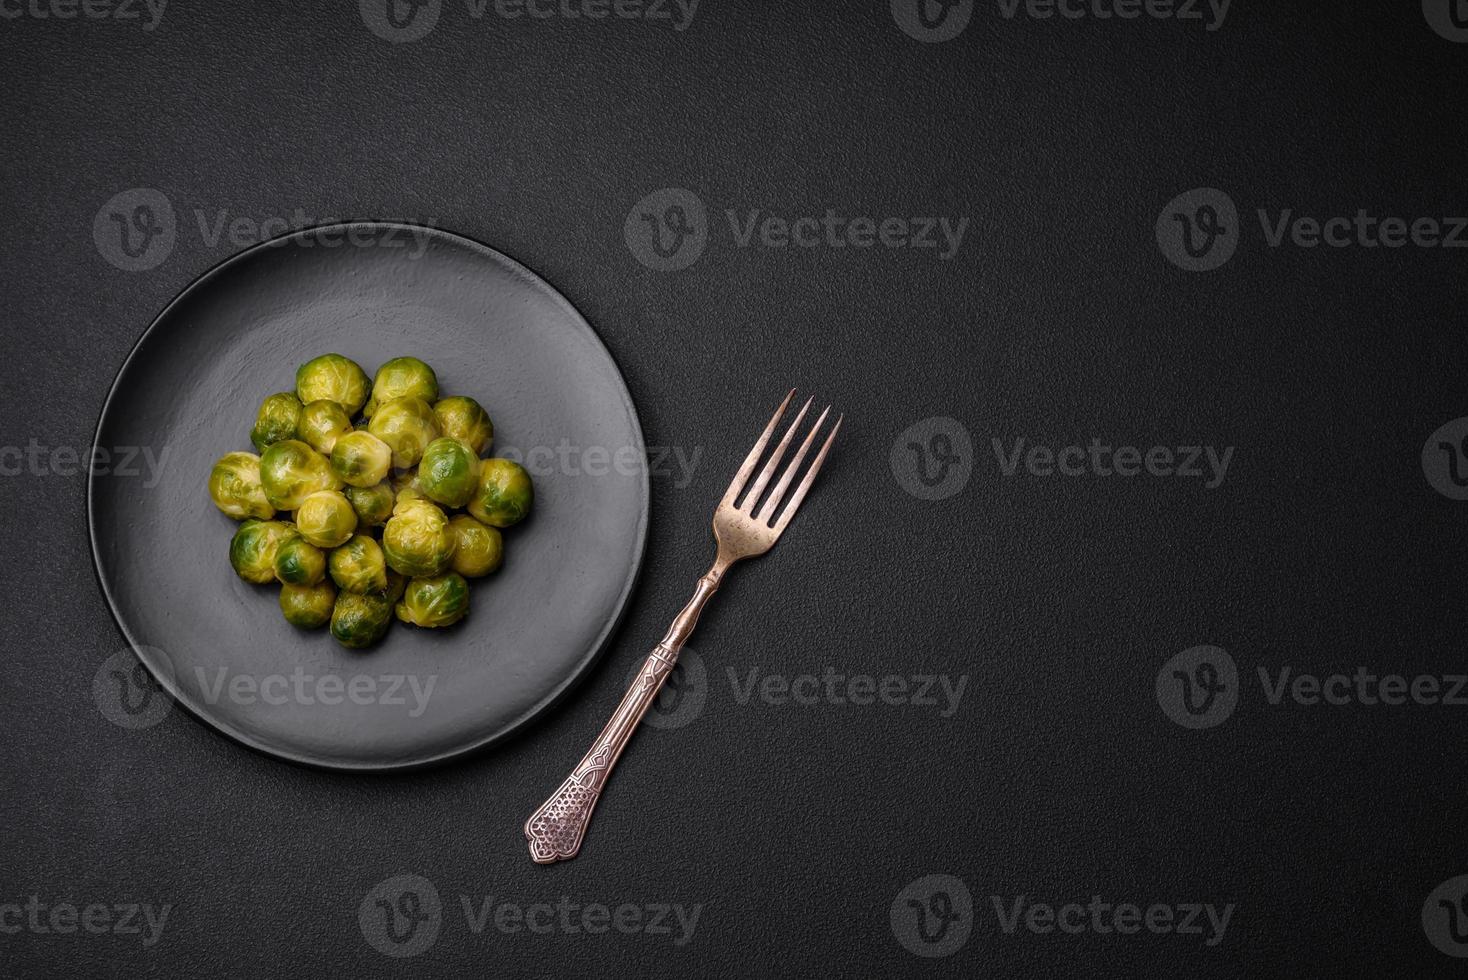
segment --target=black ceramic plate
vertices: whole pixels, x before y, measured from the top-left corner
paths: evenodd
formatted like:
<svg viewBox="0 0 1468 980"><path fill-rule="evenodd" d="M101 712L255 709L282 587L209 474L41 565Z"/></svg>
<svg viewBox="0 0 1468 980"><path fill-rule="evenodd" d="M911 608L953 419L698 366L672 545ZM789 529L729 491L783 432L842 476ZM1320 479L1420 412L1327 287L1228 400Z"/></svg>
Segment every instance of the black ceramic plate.
<svg viewBox="0 0 1468 980"><path fill-rule="evenodd" d="M194 714L241 743L290 760L340 769L395 769L439 761L500 740L555 702L594 661L620 617L640 567L647 527L649 489L642 435L628 391L606 348L575 309L548 284L506 256L456 235L407 225L363 223L302 231L238 254L190 285L151 325L123 365L102 411L95 443L119 464L89 482L89 527L100 583L122 631L161 684ZM226 556L235 523L215 509L205 488L212 463L227 450L251 450L248 435L258 403L269 393L293 389L296 365L324 351L346 354L371 373L387 358L411 353L435 367L444 393L472 395L486 406L497 428L492 455L519 455L535 477L533 516L505 533L505 562L498 574L472 582L468 619L447 630L422 630L395 623L382 643L365 653L344 650L325 631L299 632L283 621L275 587L249 585L234 575ZM154 478L145 467L119 465L132 447L148 447L162 462Z"/></svg>

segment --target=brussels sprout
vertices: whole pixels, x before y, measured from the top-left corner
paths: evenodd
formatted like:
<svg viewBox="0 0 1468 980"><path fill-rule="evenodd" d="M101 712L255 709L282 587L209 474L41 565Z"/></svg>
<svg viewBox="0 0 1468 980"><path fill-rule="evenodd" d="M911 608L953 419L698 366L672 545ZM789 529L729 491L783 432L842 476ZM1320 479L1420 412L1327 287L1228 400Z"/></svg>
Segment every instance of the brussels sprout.
<svg viewBox="0 0 1468 980"><path fill-rule="evenodd" d="M503 553L502 535L499 529L484 524L467 515L459 514L450 519L449 525L455 536L456 545L451 567L453 571L468 578L484 576L497 570L502 563Z"/></svg>
<svg viewBox="0 0 1468 980"><path fill-rule="evenodd" d="M364 371L354 362L339 354L324 354L299 366L296 372L296 395L304 405L319 400L327 400L338 403L349 417L361 410L368 397L368 379Z"/></svg>
<svg viewBox="0 0 1468 980"><path fill-rule="evenodd" d="M241 579L256 584L268 583L275 579L275 559L279 546L294 533L287 523L272 520L266 521L250 519L242 523L236 531L230 543L229 554L230 563Z"/></svg>
<svg viewBox="0 0 1468 980"><path fill-rule="evenodd" d="M326 572L326 556L324 552L301 536L298 531L280 543L276 552L273 565L275 577L284 585L313 586L321 582Z"/></svg>
<svg viewBox="0 0 1468 980"><path fill-rule="evenodd" d="M419 461L426 446L439 437L436 419L427 401L416 397L406 397L380 404L369 425L369 432L386 444L392 451L392 464L399 468L409 468Z"/></svg>
<svg viewBox="0 0 1468 980"><path fill-rule="evenodd" d="M449 567L456 544L456 539L443 512L434 504L424 501L412 501L397 508L384 529L382 546L388 565L398 572L411 577L422 577L440 575Z"/></svg>
<svg viewBox="0 0 1468 980"><path fill-rule="evenodd" d="M392 450L386 443L368 431L358 430L343 434L337 440L331 452L330 465L336 476L349 485L357 487L371 487L381 482L388 474L392 464Z"/></svg>
<svg viewBox="0 0 1468 980"><path fill-rule="evenodd" d="M438 383L434 370L421 360L411 357L398 357L387 361L378 368L373 382L371 399L367 403L364 414L371 419L383 405L394 400L407 397L416 397L431 405L438 397Z"/></svg>
<svg viewBox="0 0 1468 980"><path fill-rule="evenodd" d="M321 548L334 548L344 543L351 537L357 526L357 516L349 501L341 492L334 490L314 492L302 502L295 515L297 530L308 542Z"/></svg>
<svg viewBox="0 0 1468 980"><path fill-rule="evenodd" d="M433 441L424 450L417 474L417 483L428 498L447 507L458 508L467 504L477 489L479 473L479 459L463 442L444 436Z"/></svg>
<svg viewBox="0 0 1468 980"><path fill-rule="evenodd" d="M493 442L494 429L491 419L481 405L472 398L464 396L452 396L439 401L432 407L440 430L444 436L455 439L465 444L476 457L485 452Z"/></svg>
<svg viewBox="0 0 1468 980"><path fill-rule="evenodd" d="M470 514L483 523L502 528L516 524L529 514L532 505L533 489L529 474L518 464L507 459L491 458L482 461L477 489L467 508Z"/></svg>
<svg viewBox="0 0 1468 980"><path fill-rule="evenodd" d="M294 439L289 439L272 445L262 454L260 465L261 483L268 501L278 510L296 510L310 494L320 491L336 489L340 484L327 459L305 443Z"/></svg>
<svg viewBox="0 0 1468 980"><path fill-rule="evenodd" d="M296 430L296 437L324 455L330 455L339 438L352 430L351 420L344 409L334 401L322 399L306 404L302 409Z"/></svg>
<svg viewBox="0 0 1468 980"><path fill-rule="evenodd" d="M389 568L387 575L388 584L384 594L390 603L395 603L403 597L409 578Z"/></svg>
<svg viewBox="0 0 1468 980"><path fill-rule="evenodd" d="M300 629L315 629L325 626L332 619L337 593L335 588L330 581L321 581L316 584L310 585L284 584L281 589L279 600L281 610L287 622Z"/></svg>
<svg viewBox="0 0 1468 980"><path fill-rule="evenodd" d="M216 506L226 515L235 519L253 518L267 520L274 516L275 511L266 497L260 481L260 457L248 452L231 452L220 458L212 468L208 483L209 493Z"/></svg>
<svg viewBox="0 0 1468 980"><path fill-rule="evenodd" d="M393 510L394 514L416 502L425 503L432 503L419 487L415 481L410 481L403 484L397 491Z"/></svg>
<svg viewBox="0 0 1468 980"><path fill-rule="evenodd" d="M251 440L257 451L262 452L268 447L285 440L293 439L302 410L302 405L294 393L282 392L268 396L259 408L256 420L250 435Z"/></svg>
<svg viewBox="0 0 1468 980"><path fill-rule="evenodd" d="M385 592L388 587L388 572L382 549L374 539L358 534L330 553L330 572L332 580L344 591L361 594L372 592Z"/></svg>
<svg viewBox="0 0 1468 980"><path fill-rule="evenodd" d="M347 487L344 492L357 515L359 527L383 526L392 513L395 501L395 494L390 484L385 481L370 487L363 488L351 486Z"/></svg>
<svg viewBox="0 0 1468 980"><path fill-rule="evenodd" d="M331 618L331 634L343 646L354 649L364 648L376 642L384 635L391 623L393 605L380 593L361 594L342 591L337 595Z"/></svg>
<svg viewBox="0 0 1468 980"><path fill-rule="evenodd" d="M463 618L468 611L469 601L468 584L461 575L452 572L436 577L411 579L402 598L396 605L396 616L401 621L422 627L433 628L449 626Z"/></svg>

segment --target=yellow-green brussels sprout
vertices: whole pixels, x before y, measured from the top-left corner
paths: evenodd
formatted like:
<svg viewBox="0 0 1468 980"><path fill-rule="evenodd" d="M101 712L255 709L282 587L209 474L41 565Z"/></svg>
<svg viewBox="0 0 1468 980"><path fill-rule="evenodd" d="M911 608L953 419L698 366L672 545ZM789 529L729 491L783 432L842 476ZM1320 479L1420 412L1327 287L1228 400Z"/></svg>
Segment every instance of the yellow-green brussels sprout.
<svg viewBox="0 0 1468 980"><path fill-rule="evenodd" d="M398 471L394 476L391 481L395 489L395 500L393 512L395 514L415 502L433 503L422 491L417 481L417 473L416 468L404 471Z"/></svg>
<svg viewBox="0 0 1468 980"><path fill-rule="evenodd" d="M443 437L433 441L424 450L417 474L417 484L429 499L451 508L459 508L467 504L477 489L479 473L479 459L465 444L453 438Z"/></svg>
<svg viewBox="0 0 1468 980"><path fill-rule="evenodd" d="M346 412L337 402L321 399L304 405L296 429L296 437L324 455L330 455L339 438L352 430L352 423Z"/></svg>
<svg viewBox="0 0 1468 980"><path fill-rule="evenodd" d="M354 649L364 648L376 642L384 635L391 623L393 605L386 597L378 593L361 594L342 591L338 593L331 617L331 634L343 646Z"/></svg>
<svg viewBox="0 0 1468 980"><path fill-rule="evenodd" d="M424 577L442 574L450 565L456 544L456 539L443 512L435 505L426 501L412 501L398 507L384 529L382 546L387 562L393 570L410 577Z"/></svg>
<svg viewBox="0 0 1468 980"><path fill-rule="evenodd" d="M294 439L303 406L294 393L282 392L268 396L259 408L256 420L250 435L251 440L257 451L262 452L268 447L284 440Z"/></svg>
<svg viewBox="0 0 1468 980"><path fill-rule="evenodd" d="M302 586L314 586L321 582L326 572L326 555L321 549L312 544L298 533L294 533L279 544L274 560L274 575L282 584Z"/></svg>
<svg viewBox="0 0 1468 980"><path fill-rule="evenodd" d="M451 572L444 575L428 578L414 578L409 582L402 598L395 606L398 620L422 627L433 628L449 626L463 618L468 611L469 601L468 584L461 575Z"/></svg>
<svg viewBox="0 0 1468 980"><path fill-rule="evenodd" d="M481 577L497 570L502 563L503 553L502 535L499 529L484 524L467 515L459 514L450 519L449 525L455 536L456 545L451 567L454 572L466 577Z"/></svg>
<svg viewBox="0 0 1468 980"><path fill-rule="evenodd" d="M337 596L336 588L328 581L321 581L316 584L310 585L284 584L281 589L279 600L281 610L287 622L300 629L315 629L325 626L332 618Z"/></svg>
<svg viewBox="0 0 1468 980"><path fill-rule="evenodd" d="M209 493L216 506L226 515L235 519L254 518L268 521L276 512L266 497L260 481L260 458L253 453L243 452L231 452L220 458L212 468L208 483Z"/></svg>
<svg viewBox="0 0 1468 980"><path fill-rule="evenodd" d="M241 579L256 584L263 584L275 580L275 559L279 546L294 534L288 524L273 520L265 521L248 519L239 526L230 543L229 554L230 563Z"/></svg>
<svg viewBox="0 0 1468 980"><path fill-rule="evenodd" d="M390 484L385 481L370 487L347 487L344 492L357 515L359 527L373 527L383 525L391 515L395 504L395 494Z"/></svg>
<svg viewBox="0 0 1468 980"><path fill-rule="evenodd" d="M416 482L408 482L397 491L393 513L397 513L414 503L432 503L417 485Z"/></svg>
<svg viewBox="0 0 1468 980"><path fill-rule="evenodd" d="M468 506L469 513L483 523L502 528L516 524L527 516L532 506L533 488L529 474L518 464L507 459L491 458L481 463L478 487Z"/></svg>
<svg viewBox="0 0 1468 980"><path fill-rule="evenodd" d="M492 421L481 405L472 398L464 396L452 396L439 401L432 407L442 435L463 442L476 457L486 451L492 443L494 432Z"/></svg>
<svg viewBox="0 0 1468 980"><path fill-rule="evenodd" d="M403 597L409 578L389 568L387 575L388 584L385 594L390 603L395 603Z"/></svg>
<svg viewBox="0 0 1468 980"><path fill-rule="evenodd" d="M370 592L385 592L388 587L388 571L382 549L374 539L358 534L330 553L330 576L338 587L347 592L363 594Z"/></svg>
<svg viewBox="0 0 1468 980"><path fill-rule="evenodd" d="M293 438L272 445L262 453L260 464L261 483L268 501L278 510L296 510L310 494L320 491L336 489L340 484L327 459L305 443Z"/></svg>
<svg viewBox="0 0 1468 980"><path fill-rule="evenodd" d="M392 463L392 450L386 443L368 431L358 430L343 434L336 441L331 452L330 464L333 471L343 482L356 487L371 487L383 481L389 473Z"/></svg>
<svg viewBox="0 0 1468 980"><path fill-rule="evenodd" d="M334 490L325 490L311 494L302 502L295 516L297 530L308 542L321 548L334 548L344 543L351 537L357 526L357 515L351 504L341 492Z"/></svg>
<svg viewBox="0 0 1468 980"><path fill-rule="evenodd" d="M392 464L400 469L410 467L418 463L427 445L439 437L436 419L428 402L418 397L405 397L379 404L369 424L369 432L388 445L392 452Z"/></svg>
<svg viewBox="0 0 1468 980"><path fill-rule="evenodd" d="M371 397L363 413L370 418L374 416L380 408L389 402L406 397L415 397L423 400L431 405L438 397L438 383L434 370L421 360L411 357L398 357L387 361L378 368L373 383Z"/></svg>
<svg viewBox="0 0 1468 980"><path fill-rule="evenodd" d="M364 371L354 362L339 354L324 354L299 366L296 372L296 394L302 404L307 404L319 400L327 400L337 403L350 416L361 410L368 398L368 379Z"/></svg>

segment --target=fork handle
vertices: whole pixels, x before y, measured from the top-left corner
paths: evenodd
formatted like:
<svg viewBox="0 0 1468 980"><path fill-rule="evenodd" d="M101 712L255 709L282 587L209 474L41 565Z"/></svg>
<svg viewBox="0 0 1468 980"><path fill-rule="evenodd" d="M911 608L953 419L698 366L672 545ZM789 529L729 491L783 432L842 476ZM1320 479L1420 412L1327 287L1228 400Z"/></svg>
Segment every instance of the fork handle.
<svg viewBox="0 0 1468 980"><path fill-rule="evenodd" d="M595 743L559 788L526 822L524 829L533 861L548 864L574 857L579 851L593 811L605 782L630 738L676 664L679 652L693 631L704 605L717 589L727 566L717 563L699 581L694 596L680 612L660 643L654 648Z"/></svg>

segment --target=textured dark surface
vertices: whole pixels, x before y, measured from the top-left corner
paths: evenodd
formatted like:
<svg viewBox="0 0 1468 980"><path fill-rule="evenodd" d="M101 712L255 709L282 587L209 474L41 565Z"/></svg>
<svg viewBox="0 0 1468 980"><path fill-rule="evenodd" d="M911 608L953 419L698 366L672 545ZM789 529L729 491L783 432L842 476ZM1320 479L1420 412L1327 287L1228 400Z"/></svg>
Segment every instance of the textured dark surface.
<svg viewBox="0 0 1468 980"><path fill-rule="evenodd" d="M6 639L0 902L173 906L156 944L131 935L0 934L0 973L10 976L425 974L525 975L1450 976L1462 970L1425 937L1420 913L1434 887L1466 871L1461 812L1465 707L1269 704L1255 669L1445 675L1463 671L1462 504L1431 489L1418 458L1430 432L1468 412L1461 250L1269 247L1255 212L1418 217L1463 214L1463 46L1432 32L1418 4L1235 3L1217 32L1196 21L1004 18L999 4L979 5L962 35L930 45L900 31L886 2L773 8L708 1L682 32L666 21L475 18L453 1L424 39L393 45L370 33L353 5L172 5L151 33L134 21L0 19L5 140L0 141L5 444L87 448L111 377L147 323L191 278L250 241L208 241L218 216L427 220L496 246L546 277L595 325L626 374L650 445L701 451L691 479L655 478L646 574L610 654L561 708L512 743L452 767L392 778L320 774L250 753L177 712L141 732L118 728L97 707L92 678L122 642L95 584L85 537L83 479L48 463L0 479L6 529L0 632ZM709 684L702 712L681 729L642 732L608 789L581 858L546 869L529 863L519 825L580 755L708 561L711 507L767 408L790 383L830 396L848 415L839 452L785 542L732 577L694 638ZM926 249L738 247L725 212L946 217L971 223L952 261ZM1021 437L1048 445L1235 446L1227 479L1003 476L990 445ZM1026 901L1237 905L1225 936L1004 933L992 907ZM822 673L968 677L957 712L911 706L741 703L727 672ZM694 935L470 930L460 900L702 906ZM1238 207L1239 252L1211 274L1184 272L1160 253L1153 228L1170 199L1198 186L1223 189ZM1192 731L1168 720L1153 689L1167 659L1205 642L1227 649L1242 674L1239 708L1219 726ZM688 188L708 208L709 245L689 269L658 273L637 260L623 236L633 204L659 188ZM908 883L932 873L962 878L977 910L968 942L947 958L918 959L901 944L888 912ZM906 493L888 460L899 432L934 415L958 419L973 439L973 474L960 493L935 502ZM138 186L161 191L178 215L174 250L149 271L120 270L93 241L93 222L110 197ZM437 942L412 960L390 960L368 943L376 884L406 873L430 879L444 903Z"/></svg>

